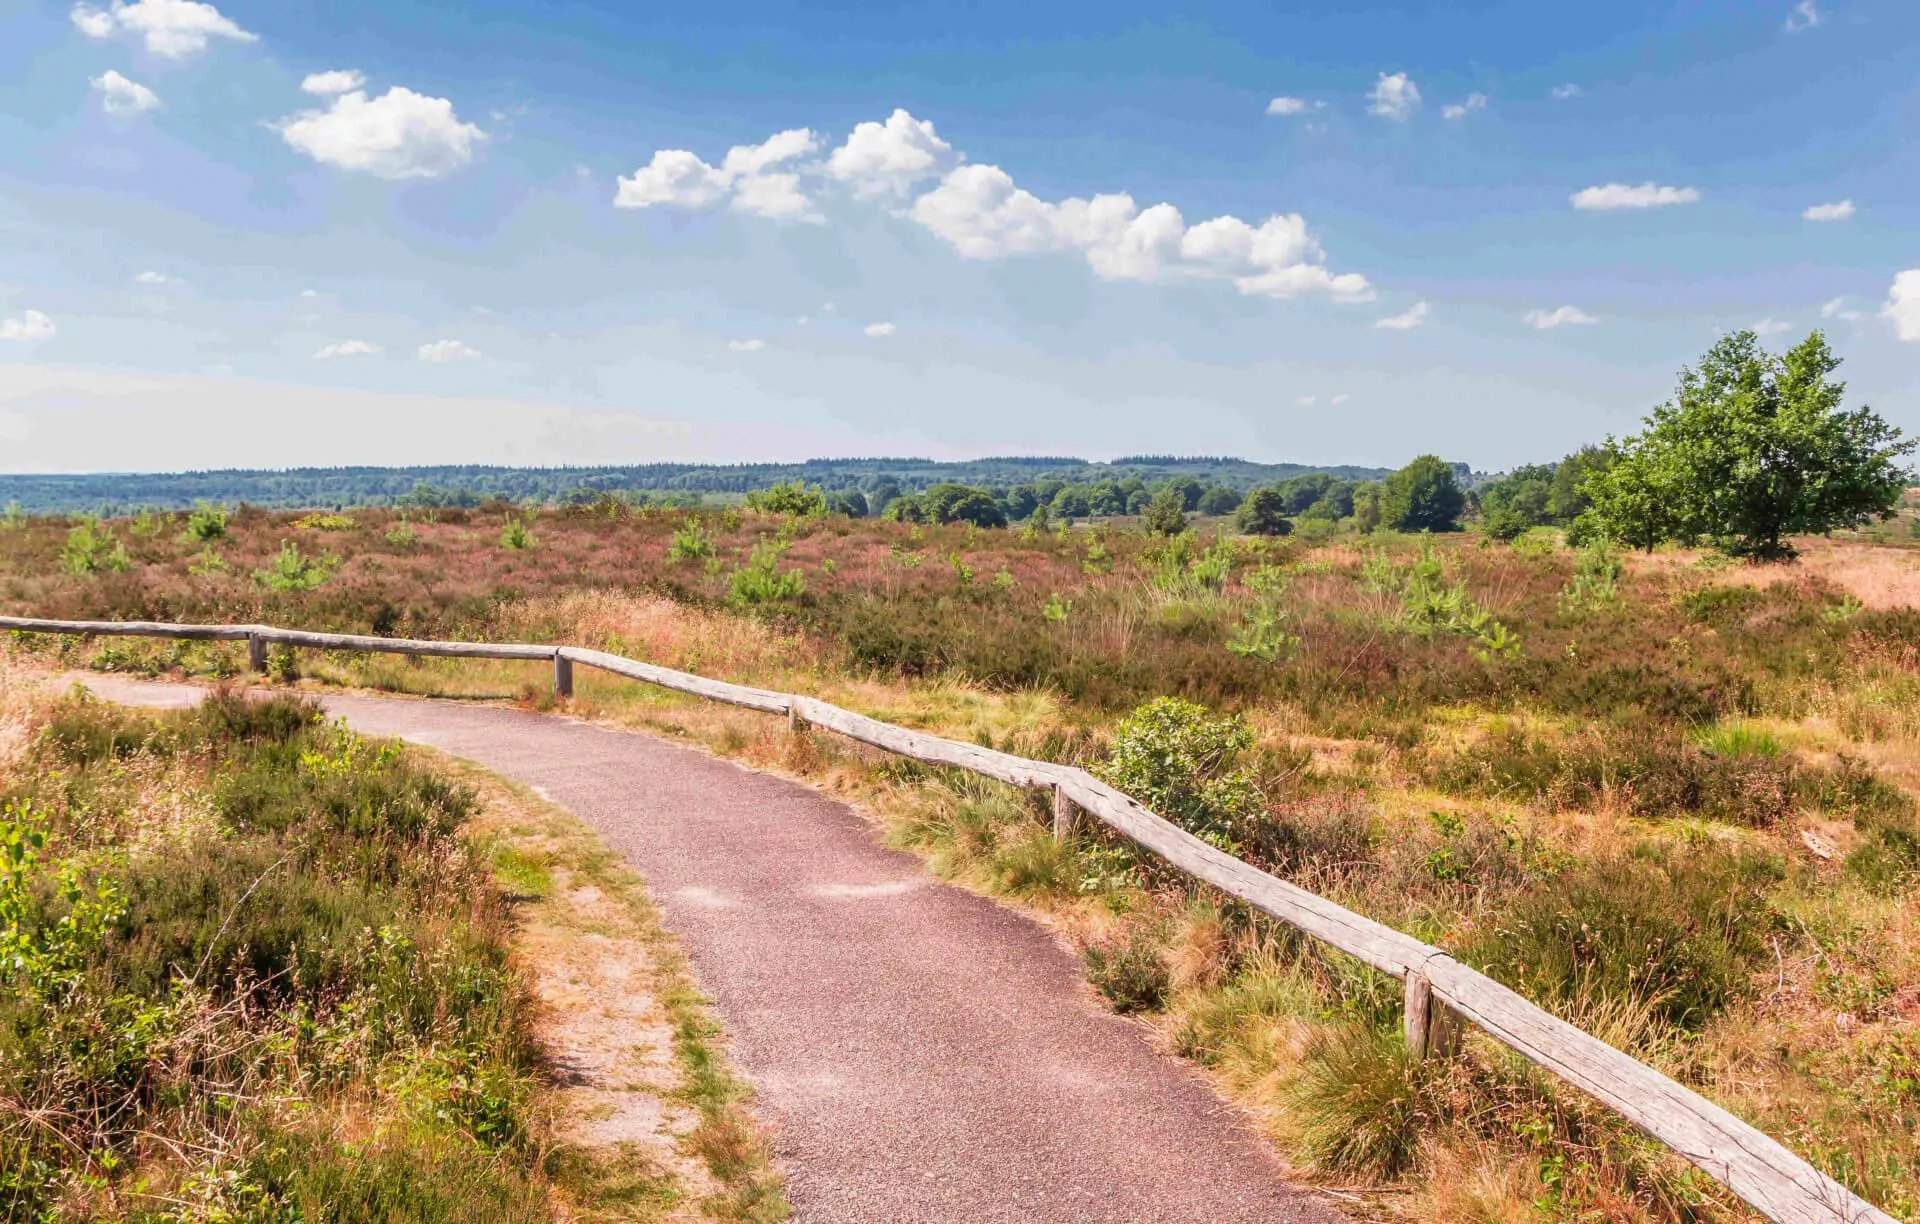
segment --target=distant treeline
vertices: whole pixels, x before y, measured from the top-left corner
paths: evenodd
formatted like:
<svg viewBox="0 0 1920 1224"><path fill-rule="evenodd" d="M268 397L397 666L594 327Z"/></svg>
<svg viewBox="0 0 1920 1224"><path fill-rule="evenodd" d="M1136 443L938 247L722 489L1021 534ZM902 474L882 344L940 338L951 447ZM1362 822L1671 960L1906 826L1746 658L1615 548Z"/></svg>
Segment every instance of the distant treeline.
<svg viewBox="0 0 1920 1224"><path fill-rule="evenodd" d="M796 481L832 493L919 493L946 484L1005 489L1045 482L1091 488L1133 481L1133 487L1185 479L1206 487L1242 492L1313 472L1352 482L1384 477L1385 470L1359 467L1259 463L1226 457L1135 456L1101 464L1075 457L1012 457L950 462L915 459L817 459L800 463L721 465L666 464L596 467L519 468L471 465L35 475L0 475L0 506L15 505L25 513L118 513L144 509L182 509L203 502L294 509L400 505L472 506L495 500L559 503L590 501L607 493L667 502L694 503L709 495L736 496Z"/></svg>

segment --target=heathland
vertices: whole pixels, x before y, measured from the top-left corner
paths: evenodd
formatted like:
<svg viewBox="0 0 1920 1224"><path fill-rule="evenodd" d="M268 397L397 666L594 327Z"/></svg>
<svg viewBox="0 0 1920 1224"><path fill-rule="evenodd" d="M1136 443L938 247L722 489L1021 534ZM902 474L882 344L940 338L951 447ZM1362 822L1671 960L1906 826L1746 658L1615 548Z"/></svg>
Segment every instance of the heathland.
<svg viewBox="0 0 1920 1224"><path fill-rule="evenodd" d="M735 680L816 693L886 717L1035 755L1088 762L1160 809L1270 869L1452 950L1750 1118L1898 1215L1920 1204L1920 966L1914 954L1915 783L1920 781L1920 554L1898 536L1803 541L1798 564L1759 568L1673 547L1629 557L1538 530L1502 544L1480 534L1252 537L1199 528L1160 538L1119 522L1045 532L729 511L631 510L609 503L543 512L520 507L306 516L249 511L194 531L185 515L102 523L34 519L0 535L0 592L8 609L52 616L252 621L411 636L576 642ZM1581 1098L1476 1042L1455 1062L1408 1064L1396 1036L1397 994L1357 966L1312 949L1091 832L1060 848L1019 796L868 759L822 740L801 751L744 715L701 710L583 675L578 712L655 727L813 777L871 803L942 871L1053 913L1114 1005L1154 1017L1171 1048L1208 1066L1306 1167L1382 1209L1436 1219L1741 1218L1720 1193ZM551 701L533 667L279 654L278 680ZM245 660L229 646L20 639L16 652L104 669L230 676ZM60 561L89 548L116 558L92 570Z"/></svg>
<svg viewBox="0 0 1920 1224"><path fill-rule="evenodd" d="M1869 416L1839 413L1817 337L1721 398L1713 372L1758 360L1749 337L1730 337L1643 436L1471 492L1430 456L1369 487L1286 484L1204 504L1205 490L1148 483L1137 516L1057 515L1058 490L1019 526L991 526L1018 489L927 488L889 518L851 517L823 491L791 483L728 509L677 509L607 497L565 505L422 506L304 514L208 508L117 519L15 517L0 534L0 608L52 617L256 622L397 636L567 642L792 692L1035 757L1083 763L1197 834L1343 904L1441 946L1750 1120L1899 1218L1920 1216L1920 556L1896 479L1902 446ZM1185 881L1097 828L1056 843L1035 800L1015 793L583 672L571 712L668 734L797 775L858 802L941 873L1044 914L1081 950L1093 986L1211 1074L1301 1167L1361 1214L1437 1221L1742 1220L1748 1215L1720 1189L1593 1103L1480 1038L1449 1059L1408 1059L1393 984ZM269 660L275 685L336 685L553 704L537 666L279 652ZM230 677L246 662L232 645L16 637L15 665ZM1722 443L1771 456L1744 466Z"/></svg>

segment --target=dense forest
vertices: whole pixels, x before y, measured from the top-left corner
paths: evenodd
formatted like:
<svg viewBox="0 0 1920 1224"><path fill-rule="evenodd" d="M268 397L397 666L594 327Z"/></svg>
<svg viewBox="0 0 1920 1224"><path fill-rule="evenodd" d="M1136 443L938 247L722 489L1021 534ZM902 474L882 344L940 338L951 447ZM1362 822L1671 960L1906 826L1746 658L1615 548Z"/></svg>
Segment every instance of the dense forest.
<svg viewBox="0 0 1920 1224"><path fill-rule="evenodd" d="M1384 469L1257 462L1225 457L1129 456L1104 464L1073 457L1000 457L950 462L916 459L817 459L788 464L703 465L670 463L625 466L529 468L457 466L307 468L150 473L0 475L0 505L14 504L28 513L110 513L147 508L180 510L202 501L276 508L340 508L402 504L476 505L489 500L563 502L591 500L604 493L644 495L655 500L692 503L714 495L737 495L796 481L830 492L922 491L942 483L1007 488L1044 480L1084 486L1129 480L1150 483L1184 478L1241 492L1303 474L1321 473L1352 481L1384 477Z"/></svg>

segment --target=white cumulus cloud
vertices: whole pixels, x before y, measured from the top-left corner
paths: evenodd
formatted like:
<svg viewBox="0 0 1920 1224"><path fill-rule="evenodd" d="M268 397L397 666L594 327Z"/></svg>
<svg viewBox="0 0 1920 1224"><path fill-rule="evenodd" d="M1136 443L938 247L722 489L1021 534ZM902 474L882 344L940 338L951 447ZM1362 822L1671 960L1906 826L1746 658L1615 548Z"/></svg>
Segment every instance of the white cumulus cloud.
<svg viewBox="0 0 1920 1224"><path fill-rule="evenodd" d="M255 42L258 36L241 28L212 5L194 0L137 0L130 4L117 0L106 10L80 3L69 13L74 24L84 35L102 40L121 30L141 36L149 52L167 58L182 58L203 51L211 38L218 37L240 42Z"/></svg>
<svg viewBox="0 0 1920 1224"><path fill-rule="evenodd" d="M313 354L315 360L328 360L345 357L371 355L376 354L381 351L378 346L361 340L347 340L324 346Z"/></svg>
<svg viewBox="0 0 1920 1224"><path fill-rule="evenodd" d="M115 70L108 70L99 77L90 78L91 85L101 96L102 107L109 115L126 116L152 111L162 105L159 97L148 87L131 80Z"/></svg>
<svg viewBox="0 0 1920 1224"><path fill-rule="evenodd" d="M804 161L820 147L819 136L804 127L779 133L759 145L736 146L715 166L689 150L658 150L647 164L618 180L615 207L703 209L721 207L777 219L823 220L802 184L808 179L845 184L854 197L883 202L919 193L902 212L969 258L982 260L1045 252L1078 253L1101 279L1158 282L1195 279L1227 281L1243 293L1284 298L1317 291L1344 300L1368 300L1373 294L1365 276L1329 272L1321 249L1298 214L1276 214L1255 225L1228 215L1190 226L1176 207L1162 202L1143 209L1125 192L1048 202L1019 187L1007 172L994 164L970 163L926 122L896 109L885 122L863 123L822 161ZM924 191L915 186L937 176L937 183Z"/></svg>
<svg viewBox="0 0 1920 1224"><path fill-rule="evenodd" d="M421 360L437 364L448 364L479 359L482 354L465 343L456 339L446 339L418 346L417 357Z"/></svg>
<svg viewBox="0 0 1920 1224"><path fill-rule="evenodd" d="M1396 121L1406 121L1417 110L1422 100L1418 87L1405 72L1390 74L1382 72L1368 96L1370 113Z"/></svg>
<svg viewBox="0 0 1920 1224"><path fill-rule="evenodd" d="M0 319L0 341L29 342L49 339L57 333L57 327L52 319L42 311L27 309L20 316Z"/></svg>
<svg viewBox="0 0 1920 1224"><path fill-rule="evenodd" d="M1908 342L1920 342L1920 267L1899 272L1895 277L1881 315L1893 323L1898 339Z"/></svg>
<svg viewBox="0 0 1920 1224"><path fill-rule="evenodd" d="M402 87L394 87L376 99L357 89L336 95L326 110L308 110L288 117L273 126L290 146L323 164L370 173L383 179L398 180L434 177L465 167L487 135L477 126L460 121L450 100L423 95Z"/></svg>
<svg viewBox="0 0 1920 1224"><path fill-rule="evenodd" d="M800 175L790 164L818 150L819 138L809 129L801 128L779 132L760 144L731 147L717 168L687 150L660 150L630 177L619 177L614 206L622 208L643 208L663 205L698 210L729 200L732 210L775 219L820 220L800 186Z"/></svg>
<svg viewBox="0 0 1920 1224"><path fill-rule="evenodd" d="M1295 116L1322 108L1325 103L1289 96L1276 96L1268 102L1265 113L1272 116Z"/></svg>
<svg viewBox="0 0 1920 1224"><path fill-rule="evenodd" d="M1401 331L1411 330L1422 326L1429 312L1428 304L1424 301L1420 301L1403 313L1384 317L1375 321L1374 328L1379 329Z"/></svg>
<svg viewBox="0 0 1920 1224"><path fill-rule="evenodd" d="M1370 285L1359 274L1333 274L1325 268L1320 250L1298 214L1276 215L1255 226L1229 215L1187 226L1178 208L1164 202L1142 210L1126 192L1047 202L1016 186L1010 175L995 165L973 164L957 167L938 186L915 201L911 215L967 258L983 259L1045 251L1079 251L1101 279L1155 282L1183 279L1229 280L1242 294L1289 297L1316 290L1354 301L1371 295Z"/></svg>
<svg viewBox="0 0 1920 1224"><path fill-rule="evenodd" d="M1571 202L1576 209L1597 211L1641 209L1695 203L1701 198L1701 193L1693 187L1675 187L1647 182L1636 186L1617 183L1585 188L1571 196Z"/></svg>
<svg viewBox="0 0 1920 1224"><path fill-rule="evenodd" d="M1842 201L1813 205L1804 210L1803 215L1804 220L1818 222L1835 222L1849 219L1855 215L1856 209L1850 198Z"/></svg>
<svg viewBox="0 0 1920 1224"><path fill-rule="evenodd" d="M885 122L863 122L857 125L844 143L830 154L825 167L827 176L852 186L858 198L901 198L923 181L943 176L959 160L951 145L938 136L932 122L917 119L905 110L896 108Z"/></svg>
<svg viewBox="0 0 1920 1224"><path fill-rule="evenodd" d="M1447 105L1442 108L1443 119L1458 120L1473 112L1484 110L1488 104L1488 97L1483 93L1472 91L1462 103Z"/></svg>
<svg viewBox="0 0 1920 1224"><path fill-rule="evenodd" d="M1768 317L1760 320L1753 324L1750 329L1758 336L1765 337L1776 335L1792 330L1794 325L1790 322L1778 320Z"/></svg>
<svg viewBox="0 0 1920 1224"><path fill-rule="evenodd" d="M893 335L897 329L895 324L891 322L877 322L869 324L863 329L865 334L870 337L879 338Z"/></svg>
<svg viewBox="0 0 1920 1224"><path fill-rule="evenodd" d="M732 352L746 353L758 352L765 347L764 340L757 338L731 340L727 345Z"/></svg>
<svg viewBox="0 0 1920 1224"><path fill-rule="evenodd" d="M1815 0L1800 0L1793 7L1785 21L1783 27L1787 33L1797 33L1818 27L1825 21L1825 15L1817 6Z"/></svg>
<svg viewBox="0 0 1920 1224"><path fill-rule="evenodd" d="M304 92L328 97L360 89L364 84L365 79L362 73L356 70L331 70L308 75L302 81L301 88Z"/></svg>
<svg viewBox="0 0 1920 1224"><path fill-rule="evenodd" d="M1599 319L1571 305L1564 305L1551 311L1536 309L1528 312L1524 317L1524 321L1536 329L1546 330L1569 325L1590 325L1598 323Z"/></svg>

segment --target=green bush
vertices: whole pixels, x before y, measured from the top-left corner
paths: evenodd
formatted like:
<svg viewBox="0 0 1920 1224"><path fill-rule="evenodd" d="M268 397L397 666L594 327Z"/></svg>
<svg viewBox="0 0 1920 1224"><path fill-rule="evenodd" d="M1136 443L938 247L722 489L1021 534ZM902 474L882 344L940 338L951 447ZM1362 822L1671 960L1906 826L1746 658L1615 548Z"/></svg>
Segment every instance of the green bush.
<svg viewBox="0 0 1920 1224"><path fill-rule="evenodd" d="M756 606L796 601L806 592L805 576L798 570L779 570L779 560L791 545L781 540L765 540L754 546L747 563L733 573L730 584L733 602L745 606Z"/></svg>
<svg viewBox="0 0 1920 1224"><path fill-rule="evenodd" d="M61 551L61 567L66 573L81 576L104 572L118 572L128 570L130 563L125 545L95 519L85 518L70 530Z"/></svg>
<svg viewBox="0 0 1920 1224"><path fill-rule="evenodd" d="M1099 775L1161 816L1222 848L1235 849L1239 840L1252 831L1265 805L1249 773L1238 766L1240 757L1253 743L1252 731L1237 718L1212 718L1204 707L1177 698L1165 697L1148 702L1115 727L1110 756L1096 768Z"/></svg>
<svg viewBox="0 0 1920 1224"><path fill-rule="evenodd" d="M501 546L509 550L525 550L535 547L536 540L525 522L518 517L507 516L500 540Z"/></svg>
<svg viewBox="0 0 1920 1224"><path fill-rule="evenodd" d="M699 560L715 555L715 546L702 521L696 517L689 517L673 534L669 544L668 555L671 560Z"/></svg>
<svg viewBox="0 0 1920 1224"><path fill-rule="evenodd" d="M1185 532L1187 525L1184 503L1180 495L1172 490L1164 490L1154 496L1147 506L1143 518L1143 525L1149 534L1171 537Z"/></svg>
<svg viewBox="0 0 1920 1224"><path fill-rule="evenodd" d="M763 513L792 515L802 517L824 517L830 512L826 496L819 488L807 486L803 481L797 481L778 483L765 490L756 490L748 493L745 500L746 508Z"/></svg>
<svg viewBox="0 0 1920 1224"><path fill-rule="evenodd" d="M325 584L340 565L340 559L328 553L310 557L302 554L297 544L292 541L284 541L270 568L253 571L254 579L272 591L283 593L300 593L314 590Z"/></svg>
<svg viewBox="0 0 1920 1224"><path fill-rule="evenodd" d="M224 538L228 532L228 512L222 505L200 501L188 517L184 533L185 540L191 544L208 545Z"/></svg>

